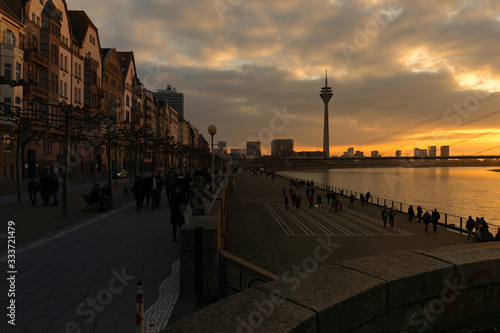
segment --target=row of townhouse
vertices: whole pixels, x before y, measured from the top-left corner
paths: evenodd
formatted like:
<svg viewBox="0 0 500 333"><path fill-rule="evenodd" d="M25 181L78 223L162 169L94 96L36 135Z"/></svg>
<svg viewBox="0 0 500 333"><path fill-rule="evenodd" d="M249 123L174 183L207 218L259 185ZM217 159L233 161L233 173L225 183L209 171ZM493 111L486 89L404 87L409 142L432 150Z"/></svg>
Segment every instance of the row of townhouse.
<svg viewBox="0 0 500 333"><path fill-rule="evenodd" d="M174 143L179 147L207 148L208 144L195 127L185 120L165 100L160 101L142 84L137 75L134 53L130 51L122 52L112 48L101 48L98 29L83 10L68 10L65 0L0 0L0 30L3 35L0 50L0 102L3 112L0 116L0 135L5 155L0 173L0 177L14 177L15 142L20 142L22 157L21 166L23 177L38 177L44 172L63 163L66 137L64 126L71 119L81 119L78 124L80 137L72 137L70 153L70 173L74 176L86 175L95 172L104 172L118 168L150 170L168 168L183 168L187 157L164 154L151 141ZM108 137L102 134L105 122L107 131L112 130L115 135L108 145ZM13 112L26 122L22 128L20 122L8 117Z"/></svg>

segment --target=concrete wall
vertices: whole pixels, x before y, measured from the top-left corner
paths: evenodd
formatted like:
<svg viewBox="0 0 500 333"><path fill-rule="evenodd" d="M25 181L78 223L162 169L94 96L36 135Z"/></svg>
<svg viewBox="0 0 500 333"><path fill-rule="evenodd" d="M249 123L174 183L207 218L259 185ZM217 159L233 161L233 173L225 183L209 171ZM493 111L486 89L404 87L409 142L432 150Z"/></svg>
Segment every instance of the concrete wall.
<svg viewBox="0 0 500 333"><path fill-rule="evenodd" d="M280 279L243 292L206 307L199 311L174 323L166 332L260 332L439 332L445 330L459 331L459 328L485 321L500 323L500 242L485 243L439 248L426 251L406 251L346 261L317 268L314 260L304 260L302 267L295 275L289 274Z"/></svg>

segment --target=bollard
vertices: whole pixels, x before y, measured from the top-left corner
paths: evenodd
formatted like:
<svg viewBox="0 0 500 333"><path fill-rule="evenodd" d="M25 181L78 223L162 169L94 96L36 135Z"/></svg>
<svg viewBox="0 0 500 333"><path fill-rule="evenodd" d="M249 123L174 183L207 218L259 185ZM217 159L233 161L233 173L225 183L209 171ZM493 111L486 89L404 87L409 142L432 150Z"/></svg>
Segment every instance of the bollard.
<svg viewBox="0 0 500 333"><path fill-rule="evenodd" d="M144 308L144 284L140 279L136 284L136 332L138 333L142 333L144 332L143 328Z"/></svg>

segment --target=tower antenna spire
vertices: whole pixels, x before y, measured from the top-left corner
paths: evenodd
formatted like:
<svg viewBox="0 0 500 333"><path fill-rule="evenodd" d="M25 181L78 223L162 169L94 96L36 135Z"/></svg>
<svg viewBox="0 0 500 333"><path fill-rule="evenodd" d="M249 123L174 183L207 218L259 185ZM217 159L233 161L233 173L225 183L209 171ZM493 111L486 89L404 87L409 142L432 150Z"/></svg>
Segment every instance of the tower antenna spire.
<svg viewBox="0 0 500 333"><path fill-rule="evenodd" d="M327 70L325 70L325 87L327 87L328 86L327 81Z"/></svg>

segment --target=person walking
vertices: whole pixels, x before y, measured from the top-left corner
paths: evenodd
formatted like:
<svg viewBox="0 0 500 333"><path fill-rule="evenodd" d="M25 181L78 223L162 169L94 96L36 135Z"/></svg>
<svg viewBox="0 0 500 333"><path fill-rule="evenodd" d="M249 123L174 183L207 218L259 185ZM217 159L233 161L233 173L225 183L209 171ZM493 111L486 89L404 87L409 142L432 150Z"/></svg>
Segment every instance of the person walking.
<svg viewBox="0 0 500 333"><path fill-rule="evenodd" d="M49 205L50 191L50 182L51 182L49 174L45 173L40 179L40 192L43 202L44 207Z"/></svg>
<svg viewBox="0 0 500 333"><path fill-rule="evenodd" d="M299 207L301 203L301 197L299 196L297 196L295 200L296 211L297 210L298 210Z"/></svg>
<svg viewBox="0 0 500 333"><path fill-rule="evenodd" d="M383 220L384 226L385 227L386 227L387 219L389 215L389 213L387 209L387 206L384 206L382 211L381 214Z"/></svg>
<svg viewBox="0 0 500 333"><path fill-rule="evenodd" d="M365 201L366 199L367 204L370 204L370 200L371 196L370 192L368 191L365 196Z"/></svg>
<svg viewBox="0 0 500 333"><path fill-rule="evenodd" d="M418 222L419 224L422 220L422 216L423 210L421 206L419 204L417 208L417 214Z"/></svg>
<svg viewBox="0 0 500 333"><path fill-rule="evenodd" d="M287 205L288 207L289 201L288 196L285 196L284 200L285 206L286 211L287 209Z"/></svg>
<svg viewBox="0 0 500 333"><path fill-rule="evenodd" d="M40 184L36 181L34 177L33 177L29 183L28 186L28 190L29 198L32 203L32 206L35 206L36 202L36 197L38 192L40 188Z"/></svg>
<svg viewBox="0 0 500 333"><path fill-rule="evenodd" d="M174 189L169 205L171 211L170 222L172 225L172 242L176 242L177 234L177 230L181 228L185 221L184 215L186 204L185 194L184 194L182 189L178 184Z"/></svg>
<svg viewBox="0 0 500 333"><path fill-rule="evenodd" d="M365 198L365 197L361 192L360 196L360 200L363 207L364 206Z"/></svg>
<svg viewBox="0 0 500 333"><path fill-rule="evenodd" d="M433 212L432 214L433 232L435 233L437 232L437 228L438 222L440 218L440 215L436 208Z"/></svg>
<svg viewBox="0 0 500 333"><path fill-rule="evenodd" d="M287 196L286 195L286 188L284 185L282 188L283 197Z"/></svg>
<svg viewBox="0 0 500 333"><path fill-rule="evenodd" d="M156 171L153 171L151 177L149 177L147 182L148 184L148 188L150 189L152 210L153 210L159 206L157 206L158 202L158 194L160 190L160 181L157 176Z"/></svg>
<svg viewBox="0 0 500 333"><path fill-rule="evenodd" d="M414 210L412 205L410 205L408 209L408 213L409 217L408 218L408 222L412 222L412 220L415 214Z"/></svg>
<svg viewBox="0 0 500 333"><path fill-rule="evenodd" d="M351 193L350 197L348 198L350 199L349 208L353 208L352 209L354 208L354 204L355 198L354 194Z"/></svg>
<svg viewBox="0 0 500 333"><path fill-rule="evenodd" d="M317 199L317 203L318 207L322 207L322 198L320 194L318 194Z"/></svg>
<svg viewBox="0 0 500 333"><path fill-rule="evenodd" d="M468 233L467 240L471 239L470 240L474 241L473 232L474 228L476 224L474 220L470 215L466 223L466 228L468 231Z"/></svg>
<svg viewBox="0 0 500 333"><path fill-rule="evenodd" d="M423 220L425 227L425 232L428 233L428 227L432 219L430 214L427 210L423 216Z"/></svg>
<svg viewBox="0 0 500 333"><path fill-rule="evenodd" d="M57 174L53 173L50 180L50 184L51 192L53 196L53 202L52 206L58 206L57 194L59 189L59 180Z"/></svg>
<svg viewBox="0 0 500 333"><path fill-rule="evenodd" d="M137 176L133 186L132 190L136 199L136 209L137 211L141 211L142 206L143 206L145 194L145 188L144 190L145 185L143 180L141 176Z"/></svg>
<svg viewBox="0 0 500 333"><path fill-rule="evenodd" d="M310 194L308 198L309 206L309 208L312 208L314 205L314 199L312 194Z"/></svg>
<svg viewBox="0 0 500 333"><path fill-rule="evenodd" d="M327 205L330 205L330 199L332 198L332 194L331 192L327 192L326 196L327 200Z"/></svg>
<svg viewBox="0 0 500 333"><path fill-rule="evenodd" d="M395 213L395 212L394 208L391 208L389 214L389 219L391 227L392 228L394 227Z"/></svg>

